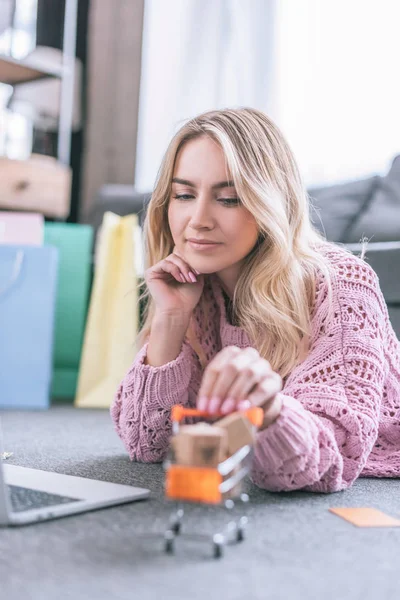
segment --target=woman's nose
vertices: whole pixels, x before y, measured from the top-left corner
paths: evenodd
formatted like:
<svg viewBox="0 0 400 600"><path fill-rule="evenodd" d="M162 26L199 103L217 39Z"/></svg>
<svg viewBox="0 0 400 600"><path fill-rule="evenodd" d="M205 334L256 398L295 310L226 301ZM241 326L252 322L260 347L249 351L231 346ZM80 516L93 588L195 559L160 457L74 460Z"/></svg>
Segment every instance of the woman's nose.
<svg viewBox="0 0 400 600"><path fill-rule="evenodd" d="M214 220L211 207L209 202L202 200L197 199L195 203L193 203L193 211L191 217L191 226L195 228L208 227L213 226Z"/></svg>

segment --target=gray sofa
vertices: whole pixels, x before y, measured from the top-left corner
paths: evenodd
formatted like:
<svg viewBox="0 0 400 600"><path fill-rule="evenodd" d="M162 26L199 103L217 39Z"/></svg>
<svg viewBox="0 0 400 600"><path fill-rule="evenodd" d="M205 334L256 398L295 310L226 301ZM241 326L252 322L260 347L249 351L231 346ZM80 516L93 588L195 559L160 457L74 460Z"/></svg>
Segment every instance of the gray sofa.
<svg viewBox="0 0 400 600"><path fill-rule="evenodd" d="M380 285L387 303L391 321L398 336L400 339L400 154L394 158L388 173L384 176L376 176L327 187L308 189L312 204L312 219L317 228L324 232L327 239L345 245L356 254L361 254L360 241L364 238L368 240L367 251L364 259L374 268L379 277Z"/></svg>
<svg viewBox="0 0 400 600"><path fill-rule="evenodd" d="M356 255L361 253L360 239L365 238L369 240L366 259L378 274L393 325L400 339L400 154L394 158L390 171L384 176L375 175L367 178L336 185L308 189L312 205L311 216L314 224L326 235L327 239L348 246ZM105 185L99 191L89 221L96 230L100 225L105 211L110 210L120 215L138 213L139 222L143 223L147 203L151 194L137 193L134 186L122 185Z"/></svg>
<svg viewBox="0 0 400 600"><path fill-rule="evenodd" d="M138 193L133 185L119 184L108 184L102 186L98 192L92 209L89 215L88 222L94 227L95 233L100 226L105 212L111 211L120 216L125 216L134 213L138 214L140 224L143 225L147 203L151 197L151 193Z"/></svg>
<svg viewBox="0 0 400 600"><path fill-rule="evenodd" d="M337 185L308 189L309 195L313 204L312 213L313 222L320 230L325 232L327 239L344 244L358 243L365 236L373 242L400 241L400 154L394 158L388 173L384 176L377 175L367 178Z"/></svg>

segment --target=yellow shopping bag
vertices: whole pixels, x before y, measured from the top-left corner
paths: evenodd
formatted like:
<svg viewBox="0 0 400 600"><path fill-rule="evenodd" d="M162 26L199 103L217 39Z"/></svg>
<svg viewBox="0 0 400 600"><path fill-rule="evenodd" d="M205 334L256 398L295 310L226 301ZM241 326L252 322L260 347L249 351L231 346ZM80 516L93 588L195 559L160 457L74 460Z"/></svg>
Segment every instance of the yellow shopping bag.
<svg viewBox="0 0 400 600"><path fill-rule="evenodd" d="M86 408L109 408L119 384L131 365L136 352L135 343L138 325L138 304L137 281L135 269L135 252L134 235L138 221L136 215L120 217L108 211L103 218L100 241L96 258L94 278L81 358L77 392L75 406Z"/></svg>

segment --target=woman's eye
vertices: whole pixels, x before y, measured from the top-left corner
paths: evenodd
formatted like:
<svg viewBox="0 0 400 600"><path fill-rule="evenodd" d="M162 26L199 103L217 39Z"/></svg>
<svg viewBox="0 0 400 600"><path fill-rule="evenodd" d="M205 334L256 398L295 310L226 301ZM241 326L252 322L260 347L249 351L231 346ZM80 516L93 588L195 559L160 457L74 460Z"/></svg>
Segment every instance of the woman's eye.
<svg viewBox="0 0 400 600"><path fill-rule="evenodd" d="M181 200L187 200L193 198L193 196L188 194L177 194L173 197L176 199Z"/></svg>
<svg viewBox="0 0 400 600"><path fill-rule="evenodd" d="M238 198L219 198L218 200L224 204L224 205L231 206L235 206L240 204L240 199Z"/></svg>
<svg viewBox="0 0 400 600"><path fill-rule="evenodd" d="M219 198L216 200L226 206L236 206L240 204L240 199L235 197L236 198ZM194 196L190 194L174 194L174 199L185 201L189 200L194 198Z"/></svg>

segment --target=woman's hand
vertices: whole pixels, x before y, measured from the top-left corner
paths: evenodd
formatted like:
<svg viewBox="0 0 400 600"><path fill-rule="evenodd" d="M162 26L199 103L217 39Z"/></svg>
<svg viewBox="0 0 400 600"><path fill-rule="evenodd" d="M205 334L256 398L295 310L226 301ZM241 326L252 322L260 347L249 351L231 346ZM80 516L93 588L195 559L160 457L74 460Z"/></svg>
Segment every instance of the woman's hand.
<svg viewBox="0 0 400 600"><path fill-rule="evenodd" d="M173 315L186 316L190 315L199 301L204 287L204 276L199 274L199 272L191 268L184 258L174 248L173 253L152 267L146 270L145 275L145 279L151 295L155 303L157 313L165 315Z"/></svg>
<svg viewBox="0 0 400 600"><path fill-rule="evenodd" d="M265 415L264 427L270 424L272 416L277 417L280 411L281 403L277 396L278 392L282 389L282 378L273 371L268 361L261 357L256 349L252 348L241 349L234 346L228 346L218 353L205 369L198 397L197 406L199 410L206 411L212 414L219 413L225 414L238 410L244 410L253 405L260 406L264 409Z"/></svg>

